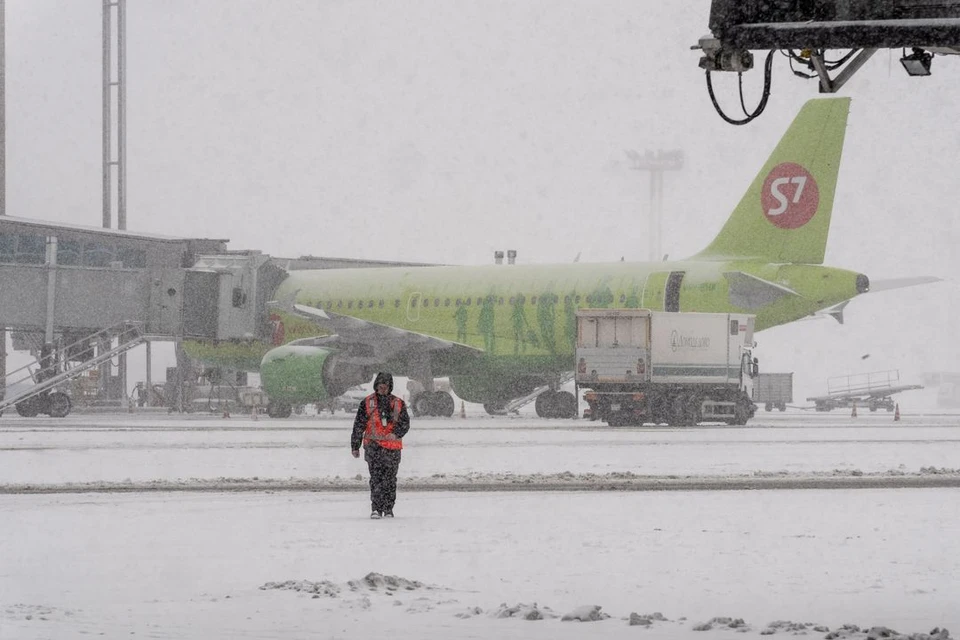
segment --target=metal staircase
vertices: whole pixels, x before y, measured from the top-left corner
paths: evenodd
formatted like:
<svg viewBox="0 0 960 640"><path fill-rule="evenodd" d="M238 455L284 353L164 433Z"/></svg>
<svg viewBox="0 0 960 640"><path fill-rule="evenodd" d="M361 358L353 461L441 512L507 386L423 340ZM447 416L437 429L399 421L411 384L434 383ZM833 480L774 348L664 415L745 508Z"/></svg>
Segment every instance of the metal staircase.
<svg viewBox="0 0 960 640"><path fill-rule="evenodd" d="M502 408L502 414L517 413L519 409L536 400L537 397L551 389L551 384L546 384L538 387L528 394L510 401ZM558 388L574 378L574 372L570 371L561 373L556 388Z"/></svg>
<svg viewBox="0 0 960 640"><path fill-rule="evenodd" d="M69 395L57 390L58 386L82 374L143 343L145 338L138 324L126 323L98 331L37 360L13 371L3 378L3 387L10 387L28 382L34 383L29 389L0 400L0 414L11 407L16 407L18 413L25 417L32 417L44 412L52 417L63 417L68 414L72 405ZM95 355L73 366L64 355L94 349L92 345L105 343L112 345L114 339L118 340L118 345Z"/></svg>

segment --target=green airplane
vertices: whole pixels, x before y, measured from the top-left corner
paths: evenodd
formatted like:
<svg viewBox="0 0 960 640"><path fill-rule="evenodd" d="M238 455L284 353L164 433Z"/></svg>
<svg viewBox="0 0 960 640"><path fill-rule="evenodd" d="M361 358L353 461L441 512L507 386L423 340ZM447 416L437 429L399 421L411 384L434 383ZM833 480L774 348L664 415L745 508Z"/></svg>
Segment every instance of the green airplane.
<svg viewBox="0 0 960 640"><path fill-rule="evenodd" d="M415 415L451 416L456 409L450 393L434 389L434 378L448 377L452 390L464 401L482 403L489 413L501 412L508 403L546 385L549 389L537 397L537 414L543 417L575 417L578 403L572 394L558 390L565 372L572 371L577 308L645 308L664 311L745 312L756 315L756 331L826 312L842 321L842 308L850 299L871 289L867 275L822 265L827 240L850 102L849 98L813 99L804 105L715 239L702 251L686 260L637 263L393 267L291 271L275 290L274 322L289 328L260 362L261 384L271 400L270 416L286 416L294 405L327 401L384 370L420 383L409 401Z"/></svg>

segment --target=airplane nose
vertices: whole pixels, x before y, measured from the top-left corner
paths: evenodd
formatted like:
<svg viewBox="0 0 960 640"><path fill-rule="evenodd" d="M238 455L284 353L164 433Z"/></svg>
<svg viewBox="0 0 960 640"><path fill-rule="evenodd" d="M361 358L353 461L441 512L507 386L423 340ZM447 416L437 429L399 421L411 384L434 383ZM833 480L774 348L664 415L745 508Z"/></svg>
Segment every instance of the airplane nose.
<svg viewBox="0 0 960 640"><path fill-rule="evenodd" d="M866 275L862 274L858 274L856 280L856 289L859 294L865 293L869 291L870 285L869 279Z"/></svg>

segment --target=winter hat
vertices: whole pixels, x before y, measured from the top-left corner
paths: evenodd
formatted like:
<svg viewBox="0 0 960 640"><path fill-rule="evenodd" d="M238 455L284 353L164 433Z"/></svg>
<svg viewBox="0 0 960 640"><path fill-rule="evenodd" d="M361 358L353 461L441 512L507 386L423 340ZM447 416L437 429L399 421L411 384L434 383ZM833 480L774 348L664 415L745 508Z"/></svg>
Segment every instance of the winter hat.
<svg viewBox="0 0 960 640"><path fill-rule="evenodd" d="M381 372L376 375L373 384L373 386L375 393L378 385L385 382L388 386L388 393L392 393L394 387L393 378L392 374L385 372Z"/></svg>

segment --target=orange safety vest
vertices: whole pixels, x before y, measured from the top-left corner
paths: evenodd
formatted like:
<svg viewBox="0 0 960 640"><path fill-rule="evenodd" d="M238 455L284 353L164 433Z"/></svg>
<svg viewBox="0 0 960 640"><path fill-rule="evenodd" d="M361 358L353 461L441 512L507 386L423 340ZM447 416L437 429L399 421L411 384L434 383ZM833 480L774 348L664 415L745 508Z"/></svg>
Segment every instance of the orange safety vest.
<svg viewBox="0 0 960 640"><path fill-rule="evenodd" d="M362 442L365 448L372 441L377 441L380 446L386 449L402 450L402 439L386 439L387 435L393 432L395 422L391 421L384 426L378 406L377 396L374 392L365 398L368 419ZM392 397L392 405L393 415L398 416L403 406L401 398Z"/></svg>

